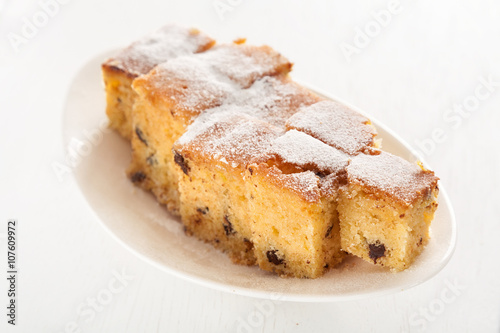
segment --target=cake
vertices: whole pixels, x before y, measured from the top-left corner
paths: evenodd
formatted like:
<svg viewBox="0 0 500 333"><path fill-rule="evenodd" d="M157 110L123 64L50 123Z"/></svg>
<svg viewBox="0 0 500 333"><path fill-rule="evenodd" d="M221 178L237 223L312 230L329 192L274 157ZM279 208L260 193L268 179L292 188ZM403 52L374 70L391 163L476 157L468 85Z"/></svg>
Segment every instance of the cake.
<svg viewBox="0 0 500 333"><path fill-rule="evenodd" d="M236 264L257 265L262 269L286 277L317 278L343 261L346 256L355 255L373 264L399 271L408 268L428 242L430 224L437 206L438 179L433 172L383 151L375 128L369 119L341 103L320 97L293 81L289 75L293 64L269 46L251 46L240 40L234 43L214 45L215 41L196 30L168 26L156 34L135 43L102 65L107 97L107 112L111 126L131 142L132 158L127 174L134 184L153 193L160 204L165 205L172 214L180 216L186 232L225 252Z"/></svg>
<svg viewBox="0 0 500 333"><path fill-rule="evenodd" d="M128 170L129 177L136 184L154 193L160 203L164 204L174 214L179 215L180 200L178 189L179 176L172 151L173 144L185 131L187 127L204 111L221 105L234 98L236 94L249 87L260 78L286 75L291 69L291 63L277 52L266 46L259 47L233 43L225 45L218 45L203 53L189 55L172 59L159 65L147 74L137 78L133 83L133 87L138 96L134 107L133 118L134 134L132 138L132 162Z"/></svg>
<svg viewBox="0 0 500 333"><path fill-rule="evenodd" d="M304 133L291 129L272 141L266 153L255 159L247 168L246 181L249 203L250 221L252 221L254 247L258 265L262 269L275 272L282 276L288 276L314 278L319 276L342 261L344 253L341 249L337 203L338 188L345 182L345 169L349 161L348 155Z"/></svg>
<svg viewBox="0 0 500 333"><path fill-rule="evenodd" d="M131 115L136 96L131 86L134 79L141 75L146 74L157 65L171 59L184 55L206 51L214 45L215 41L206 35L195 29L184 28L176 25L167 25L132 44L102 64L102 72L107 98L107 105L106 112L109 119L110 127L118 131L124 137L130 140L133 132Z"/></svg>
<svg viewBox="0 0 500 333"><path fill-rule="evenodd" d="M400 271L408 268L417 255L422 251L429 239L429 227L437 208L438 184L434 173L420 166L412 164L401 158L388 153L380 151L372 155L361 154L353 158L347 169L348 184L341 189L338 210L340 215L342 248L348 252L375 264L388 267L396 271Z"/></svg>
<svg viewBox="0 0 500 333"><path fill-rule="evenodd" d="M304 108L289 118L286 124L287 129L295 129L308 134L323 142L344 152L350 155L355 155L363 152L368 153L374 148L379 148L382 140L376 139L377 132L369 119L348 107L335 101L327 100Z"/></svg>
<svg viewBox="0 0 500 333"><path fill-rule="evenodd" d="M249 222L244 176L248 161L257 156L269 145L270 140L281 133L280 129L247 114L248 110L233 105L209 111L195 120L188 130L174 145L174 152L181 176L179 180L179 189L181 197L180 215L187 232L200 238L227 252L235 263L254 264L256 260L253 249L252 234L252 226Z"/></svg>

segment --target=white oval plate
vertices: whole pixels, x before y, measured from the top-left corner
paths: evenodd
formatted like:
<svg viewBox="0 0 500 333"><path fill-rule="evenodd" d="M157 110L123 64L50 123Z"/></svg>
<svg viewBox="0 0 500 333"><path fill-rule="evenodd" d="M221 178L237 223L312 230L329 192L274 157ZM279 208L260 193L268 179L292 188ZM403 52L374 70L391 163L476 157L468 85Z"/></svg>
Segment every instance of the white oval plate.
<svg viewBox="0 0 500 333"><path fill-rule="evenodd" d="M80 141L79 159L73 173L84 196L102 224L116 240L142 259L161 269L184 279L215 289L247 296L306 302L351 300L397 292L419 284L431 278L445 266L452 255L456 240L456 224L451 205L445 190L441 187L438 210L432 225L431 240L423 252L408 270L398 273L392 273L386 269L375 266L356 258L350 258L338 269L334 269L319 279L283 279L254 267L235 265L222 253L194 238L186 236L178 219L173 217L157 203L152 195L134 187L124 174L130 159L130 143L101 125L106 123L104 90L101 81L100 63L112 53L107 52L92 59L77 74L68 93L63 124L64 147L75 147L75 139ZM412 158L410 146L379 122L371 118L379 133L385 150L406 158ZM327 94L317 92L332 99L337 99Z"/></svg>

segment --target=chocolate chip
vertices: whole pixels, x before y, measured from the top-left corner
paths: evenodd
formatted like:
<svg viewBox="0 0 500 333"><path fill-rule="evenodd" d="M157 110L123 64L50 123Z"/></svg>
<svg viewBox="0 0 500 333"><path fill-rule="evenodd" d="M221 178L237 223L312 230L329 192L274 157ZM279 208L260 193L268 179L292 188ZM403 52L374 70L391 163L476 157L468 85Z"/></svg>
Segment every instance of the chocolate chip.
<svg viewBox="0 0 500 333"><path fill-rule="evenodd" d="M348 184L347 175L347 173L341 173L339 176L338 180L339 184L339 186L343 186Z"/></svg>
<svg viewBox="0 0 500 333"><path fill-rule="evenodd" d="M141 171L134 173L131 177L131 181L134 183L141 182L145 180L146 179L146 175L142 172Z"/></svg>
<svg viewBox="0 0 500 333"><path fill-rule="evenodd" d="M430 188L426 188L424 191L424 194L425 200L429 200L431 198L432 194L431 190Z"/></svg>
<svg viewBox="0 0 500 333"><path fill-rule="evenodd" d="M245 252L248 253L248 252L253 250L253 243L249 240L246 238L243 239L243 240L246 247Z"/></svg>
<svg viewBox="0 0 500 333"><path fill-rule="evenodd" d="M315 175L319 177L319 178L323 178L327 176L326 175L324 172L315 172Z"/></svg>
<svg viewBox="0 0 500 333"><path fill-rule="evenodd" d="M219 243L220 241L220 240L216 238L215 240L214 238L215 243Z"/></svg>
<svg viewBox="0 0 500 333"><path fill-rule="evenodd" d="M209 212L209 208L207 207L203 207L205 208L198 208L196 209L198 212L203 214L204 215L208 213Z"/></svg>
<svg viewBox="0 0 500 333"><path fill-rule="evenodd" d="M329 264L327 264L329 263L325 264L323 268L327 269L328 267L329 269Z"/></svg>
<svg viewBox="0 0 500 333"><path fill-rule="evenodd" d="M118 103L121 103L122 102L121 98L118 97L117 100Z"/></svg>
<svg viewBox="0 0 500 333"><path fill-rule="evenodd" d="M248 169L251 175L253 175L253 169L251 167Z"/></svg>
<svg viewBox="0 0 500 333"><path fill-rule="evenodd" d="M421 246L423 242L423 239L422 236L417 244L417 246Z"/></svg>
<svg viewBox="0 0 500 333"><path fill-rule="evenodd" d="M398 217L403 218L405 217L405 214L402 214Z"/></svg>
<svg viewBox="0 0 500 333"><path fill-rule="evenodd" d="M224 219L223 226L226 236L232 235L232 234L236 233L233 228L232 224L229 220L228 216L226 215L225 214Z"/></svg>
<svg viewBox="0 0 500 333"><path fill-rule="evenodd" d="M284 263L284 261L281 257L280 259L277 254L278 250L270 250L266 252L266 255L269 262L275 264L275 265L279 265Z"/></svg>
<svg viewBox="0 0 500 333"><path fill-rule="evenodd" d="M333 225L330 225L327 230L325 236L325 238L328 238L330 235L333 228Z"/></svg>
<svg viewBox="0 0 500 333"><path fill-rule="evenodd" d="M385 250L386 252L385 245L377 241L377 243L373 244L369 244L369 257L374 260L374 263L376 263L377 259L381 257L385 256Z"/></svg>
<svg viewBox="0 0 500 333"><path fill-rule="evenodd" d="M135 130L135 132L140 141L144 143L147 147L148 145L148 143L146 139L145 138L144 134L140 128L138 127L136 127Z"/></svg>
<svg viewBox="0 0 500 333"><path fill-rule="evenodd" d="M179 166L186 175L188 175L189 170L190 171L189 167L186 162L183 156L177 152L174 152L174 160L177 165L179 165Z"/></svg>
<svg viewBox="0 0 500 333"><path fill-rule="evenodd" d="M146 160L146 161L148 164L154 166L152 165L157 165L158 163L158 162L154 154L150 155Z"/></svg>

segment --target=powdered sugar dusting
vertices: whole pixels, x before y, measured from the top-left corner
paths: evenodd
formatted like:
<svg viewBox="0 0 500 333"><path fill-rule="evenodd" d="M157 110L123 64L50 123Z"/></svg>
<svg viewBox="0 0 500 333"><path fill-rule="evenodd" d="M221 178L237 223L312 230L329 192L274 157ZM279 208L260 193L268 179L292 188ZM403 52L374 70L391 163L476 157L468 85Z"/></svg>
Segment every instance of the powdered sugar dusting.
<svg viewBox="0 0 500 333"><path fill-rule="evenodd" d="M278 74L287 73L289 69L289 62L279 54L266 47L259 47L231 44L217 46L203 53L178 57L159 65L149 74L139 80L151 86L151 93L162 98L174 100L178 112L186 111L195 115L200 113L204 110L224 104L246 104L237 101L248 100L258 100L252 94L263 92L263 88L258 89L259 85L250 89L246 89L260 78Z"/></svg>
<svg viewBox="0 0 500 333"><path fill-rule="evenodd" d="M284 57L268 46L259 46L261 47L246 45L227 44L225 45L219 45L204 53L197 56L209 66L222 75L226 76L243 88L248 88L256 80L262 77L288 73L291 68L291 63Z"/></svg>
<svg viewBox="0 0 500 333"><path fill-rule="evenodd" d="M282 173L276 166L270 167L266 176L269 182L274 183L281 187L286 188L296 193L309 202L317 202L320 198L319 178L311 171L306 171L288 174Z"/></svg>
<svg viewBox="0 0 500 333"><path fill-rule="evenodd" d="M323 101L303 108L289 119L287 123L288 128L296 129L304 132L328 144L349 154L354 155L373 145L373 139L376 134L374 127L369 124L369 120L360 114L337 102L331 101Z"/></svg>
<svg viewBox="0 0 500 333"><path fill-rule="evenodd" d="M157 65L166 61L180 56L204 51L212 46L215 41L206 35L194 29L190 29L174 25L167 25L139 40L120 52L115 58L108 60L106 64L110 66L114 66L126 71L131 74L136 75L146 74Z"/></svg>
<svg viewBox="0 0 500 333"><path fill-rule="evenodd" d="M317 176L311 171L304 171L306 172L297 173L282 175L283 185L304 197L307 201L314 202L319 199L319 181Z"/></svg>
<svg viewBox="0 0 500 333"><path fill-rule="evenodd" d="M412 204L414 200L429 192L437 183L438 178L434 176L433 172L423 170L417 165L411 163L397 156L382 151L379 155L367 155L361 154L353 158L352 162L347 169L349 182L362 183L369 192L382 192L393 197L407 205Z"/></svg>
<svg viewBox="0 0 500 333"><path fill-rule="evenodd" d="M302 132L291 130L273 141L267 155L279 157L283 162L288 163L307 169L313 168L318 171L324 173L337 173L343 170L347 165L349 160L345 154Z"/></svg>
<svg viewBox="0 0 500 333"><path fill-rule="evenodd" d="M313 104L320 98L287 77L279 76L266 76L254 82L252 86L247 89L238 90L228 98L227 103L238 105L247 105L252 107L252 115L284 129L286 120L297 111L300 107Z"/></svg>
<svg viewBox="0 0 500 333"><path fill-rule="evenodd" d="M251 116L246 113L250 112L243 107L230 105L226 105L216 110L210 110L198 117L188 128L184 135L175 143L174 148L183 154L194 152L191 157L218 161L234 168L239 167L246 167L251 160L262 153L262 151L267 149L272 139L281 133L279 129Z"/></svg>
<svg viewBox="0 0 500 333"><path fill-rule="evenodd" d="M207 64L204 58L197 56L182 56L159 65L148 75L139 80L145 81L152 86L152 93L165 98L175 100L175 107L179 112L188 111L197 114L206 109L220 105L231 95L235 93L239 88L237 84L221 73L213 66Z"/></svg>

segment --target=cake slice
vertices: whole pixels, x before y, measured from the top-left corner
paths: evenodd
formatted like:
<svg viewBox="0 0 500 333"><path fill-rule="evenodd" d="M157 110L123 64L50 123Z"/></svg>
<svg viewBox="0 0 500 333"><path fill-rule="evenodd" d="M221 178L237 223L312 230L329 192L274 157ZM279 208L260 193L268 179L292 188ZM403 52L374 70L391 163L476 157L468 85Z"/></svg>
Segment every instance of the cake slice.
<svg viewBox="0 0 500 333"><path fill-rule="evenodd" d="M309 106L322 100L323 99L302 86L293 81L288 75L278 75L274 76L266 76L256 81L247 89L240 90L227 99L224 103L242 106L249 106L241 110L247 110L250 115L265 121L284 130L288 119L302 108Z"/></svg>
<svg viewBox="0 0 500 333"><path fill-rule="evenodd" d="M138 95L133 112L134 134L132 140L132 161L128 171L129 176L134 183L154 193L160 203L165 204L172 213L178 214L180 203L178 191L178 170L175 164L172 149L174 142L185 132L187 127L204 111L221 105L252 85L256 80L269 76L285 76L291 68L291 62L267 46L249 46L245 44L229 44L216 46L203 53L175 58L159 65L146 75L137 78L132 85Z"/></svg>
<svg viewBox="0 0 500 333"><path fill-rule="evenodd" d="M188 234L192 234L226 252L234 262L242 264L255 264L253 249L251 226L248 214L248 199L245 192L244 173L250 160L260 155L269 145L271 140L281 133L279 129L263 121L248 115L252 110L243 110L249 107L240 107L231 104L211 110L197 118L187 131L174 145L175 160L180 169L179 189L181 197L180 214Z"/></svg>
<svg viewBox="0 0 500 333"><path fill-rule="evenodd" d="M287 76L266 76L256 81L248 88L237 91L220 106L206 111L202 114L188 127L186 132L174 145L174 160L178 165L180 200L181 198L180 214L188 232L214 244L228 253L234 262L243 263L256 262L253 255L250 228L245 191L244 176L246 168L251 160L262 154L271 139L283 132L285 121L301 107L319 101L318 97L294 82Z"/></svg>
<svg viewBox="0 0 500 333"><path fill-rule="evenodd" d="M389 267L397 272L408 268L415 258L422 250L429 240L429 227L437 208L438 180L434 173L391 154L379 151L378 154L370 155L361 154L353 158L347 169L348 185L340 190L338 209L340 218L340 229L342 245L342 249L365 260L378 265Z"/></svg>
<svg viewBox="0 0 500 333"><path fill-rule="evenodd" d="M102 71L105 87L107 104L106 112L110 122L110 127L118 131L124 137L130 140L132 135L131 114L136 95L131 86L133 80L139 76L147 73L157 65L171 59L184 55L206 51L214 45L215 41L206 35L195 29L184 28L176 25L168 25L134 43L117 54L102 64Z"/></svg>
<svg viewBox="0 0 500 333"><path fill-rule="evenodd" d="M290 276L310 278L318 277L341 261L345 254L341 250L337 204L338 187L345 182L345 169L349 160L347 155L302 132L291 130L273 141L269 150L247 168L247 188L249 200L250 223L252 228L255 253L260 269L275 272L282 276Z"/></svg>
<svg viewBox="0 0 500 333"><path fill-rule="evenodd" d="M376 139L377 132L369 119L341 103L330 100L326 100L315 104L304 107L287 121L287 129L295 129L304 132L329 145L343 151L348 154L353 155L369 151L373 148L380 148L380 141Z"/></svg>

